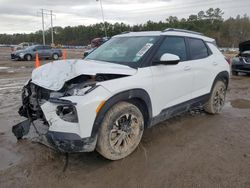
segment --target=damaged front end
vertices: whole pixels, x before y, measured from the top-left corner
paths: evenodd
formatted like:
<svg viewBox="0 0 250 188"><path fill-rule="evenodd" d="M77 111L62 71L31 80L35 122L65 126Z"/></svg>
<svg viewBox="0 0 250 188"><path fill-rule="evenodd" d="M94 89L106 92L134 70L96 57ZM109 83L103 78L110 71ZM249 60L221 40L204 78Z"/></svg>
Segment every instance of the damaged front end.
<svg viewBox="0 0 250 188"><path fill-rule="evenodd" d="M63 121L67 122L78 123L78 117L75 106L77 104L70 101L63 99L59 99L62 97L68 96L70 92L76 92L76 89L72 89L75 84L71 84L71 85L64 88L60 91L56 92L40 87L29 81L28 84L23 87L22 94L22 106L20 107L18 112L20 116L27 118L28 119L12 127L12 131L18 140L22 138L29 133L30 127L32 124L39 135L40 135L35 125L36 120L42 121L45 126L49 127L50 123L48 122L44 113L42 109L42 105L48 102L52 103L57 105L56 113ZM74 134L66 133L61 133L48 130L45 135L46 141L52 146L57 149L64 152L68 152L83 151L85 148L83 148L83 143L86 147L86 142L79 137ZM78 88L90 87L88 89L95 87L95 83L88 82ZM92 150L92 148L86 148L86 151L88 150Z"/></svg>
<svg viewBox="0 0 250 188"><path fill-rule="evenodd" d="M42 111L40 107L42 100L47 100L49 99L50 91L48 90L43 90L38 87L34 84L32 84L30 80L23 88L22 91L22 106L20 107L18 112L20 116L27 118L28 119L18 124L14 126L13 125L12 131L17 138L17 139L21 139L21 138L29 133L30 125L33 122L38 119L42 119L45 125L47 122L44 117Z"/></svg>
<svg viewBox="0 0 250 188"><path fill-rule="evenodd" d="M82 111L82 105L77 102L82 100L82 96L86 96L96 90L103 90L99 83L108 80L124 77L126 75L102 74L98 74L94 76L81 75L66 82L62 88L58 91L46 89L35 84L30 80L24 87L22 91L22 105L19 110L19 115L27 118L28 119L12 127L12 131L18 140L29 133L30 125L34 126L35 130L37 130L36 125L35 127L36 120L42 121L44 125L48 127L48 131L45 135L46 141L54 148L63 152L87 152L94 151L97 139L96 135L92 136L87 136L81 135L82 129L88 129L85 124L91 119L92 127L95 119L96 118L86 115L92 111L89 107L93 108L96 104L91 101L86 99L89 103L86 107L86 111ZM82 116L86 116L84 120ZM102 95L105 97L106 93Z"/></svg>
<svg viewBox="0 0 250 188"><path fill-rule="evenodd" d="M20 139L28 133L31 125L35 125L36 122L42 122L49 129L45 135L47 141L55 148L64 152L77 152L94 151L97 139L97 133L93 133L93 126L97 115L96 110L100 104L111 96L111 92L103 86L102 82L129 76L136 74L137 70L127 66L91 60L66 60L64 61L57 61L46 64L34 70L33 70L31 79L24 87L22 91L22 105L19 111L20 115L27 118L27 120L14 126L12 130L16 137Z"/></svg>

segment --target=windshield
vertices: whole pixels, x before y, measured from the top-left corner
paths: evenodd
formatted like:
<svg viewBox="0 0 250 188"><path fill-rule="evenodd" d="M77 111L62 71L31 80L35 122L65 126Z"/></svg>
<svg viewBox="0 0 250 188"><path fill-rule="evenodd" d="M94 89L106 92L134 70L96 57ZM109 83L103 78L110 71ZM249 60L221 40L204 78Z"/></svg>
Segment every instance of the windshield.
<svg viewBox="0 0 250 188"><path fill-rule="evenodd" d="M32 50L36 47L34 46L30 46L24 49L28 50Z"/></svg>
<svg viewBox="0 0 250 188"><path fill-rule="evenodd" d="M126 65L133 67L138 67L139 65L139 61L153 45L154 45L158 38L158 36L143 36L141 37L116 37L111 39L95 50L86 57L87 58L85 59L102 61L114 63Z"/></svg>

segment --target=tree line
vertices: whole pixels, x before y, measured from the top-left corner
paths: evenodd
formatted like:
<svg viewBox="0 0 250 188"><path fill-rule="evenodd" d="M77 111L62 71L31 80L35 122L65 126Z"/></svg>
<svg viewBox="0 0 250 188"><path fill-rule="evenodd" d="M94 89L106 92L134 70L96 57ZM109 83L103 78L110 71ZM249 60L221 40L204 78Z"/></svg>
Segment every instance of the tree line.
<svg viewBox="0 0 250 188"><path fill-rule="evenodd" d="M205 11L201 11L196 14L192 14L187 18L182 18L180 19L175 16L170 16L164 21L155 22L153 21L148 21L144 24L129 25L124 23L116 23L112 24L107 22L105 24L107 31L109 37L127 31L148 31L163 30L167 28L175 28L186 29L195 31L200 32L208 36L216 39L218 46L223 47L237 47L239 43L246 40L250 40L250 19L247 15L241 16L238 15L236 18L223 19L223 11L218 8L210 8ZM58 26L54 28L54 36L55 44L72 45L85 45L89 44L92 39L98 37L104 37L104 23L98 23L87 26L84 25L74 26L73 27L69 26L63 28ZM34 33L26 34L0 34L0 44L17 44L23 42L31 42L42 43L42 31L40 30ZM46 43L49 44L50 43L51 35L50 30L45 30L46 39Z"/></svg>

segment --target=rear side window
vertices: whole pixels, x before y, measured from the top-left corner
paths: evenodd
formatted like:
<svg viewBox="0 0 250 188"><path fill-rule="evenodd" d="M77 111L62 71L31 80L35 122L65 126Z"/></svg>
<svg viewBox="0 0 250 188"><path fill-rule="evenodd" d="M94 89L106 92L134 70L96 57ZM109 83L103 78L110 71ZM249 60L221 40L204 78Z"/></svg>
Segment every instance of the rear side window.
<svg viewBox="0 0 250 188"><path fill-rule="evenodd" d="M49 46L44 46L44 48L45 50L50 49L52 48Z"/></svg>
<svg viewBox="0 0 250 188"><path fill-rule="evenodd" d="M166 37L158 50L156 54L156 56L155 60L160 60L161 56L165 53L170 53L179 56L181 61L183 61L187 60L187 55L186 50L185 39L182 37Z"/></svg>
<svg viewBox="0 0 250 188"><path fill-rule="evenodd" d="M38 50L43 50L43 46L36 46L35 49Z"/></svg>
<svg viewBox="0 0 250 188"><path fill-rule="evenodd" d="M188 38L189 45L191 58L193 60L205 58L209 56L209 51L203 40L198 39Z"/></svg>

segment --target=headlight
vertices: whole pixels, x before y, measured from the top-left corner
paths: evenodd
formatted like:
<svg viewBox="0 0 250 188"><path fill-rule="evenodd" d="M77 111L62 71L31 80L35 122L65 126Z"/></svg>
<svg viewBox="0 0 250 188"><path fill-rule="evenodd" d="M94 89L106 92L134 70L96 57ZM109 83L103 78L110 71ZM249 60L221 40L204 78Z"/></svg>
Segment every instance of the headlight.
<svg viewBox="0 0 250 188"><path fill-rule="evenodd" d="M80 84L75 86L67 91L66 91L65 95L68 96L82 96L92 91L100 85L96 85L96 83L82 83L84 84Z"/></svg>
<svg viewBox="0 0 250 188"><path fill-rule="evenodd" d="M91 88L90 85L89 87L81 88L75 88L71 89L68 91L67 91L66 95L73 96L80 96L84 95L87 90Z"/></svg>
<svg viewBox="0 0 250 188"><path fill-rule="evenodd" d="M76 123L78 122L78 118L77 113L75 106L71 105L60 105L59 107L58 105L56 112L59 117L63 120L69 122Z"/></svg>

